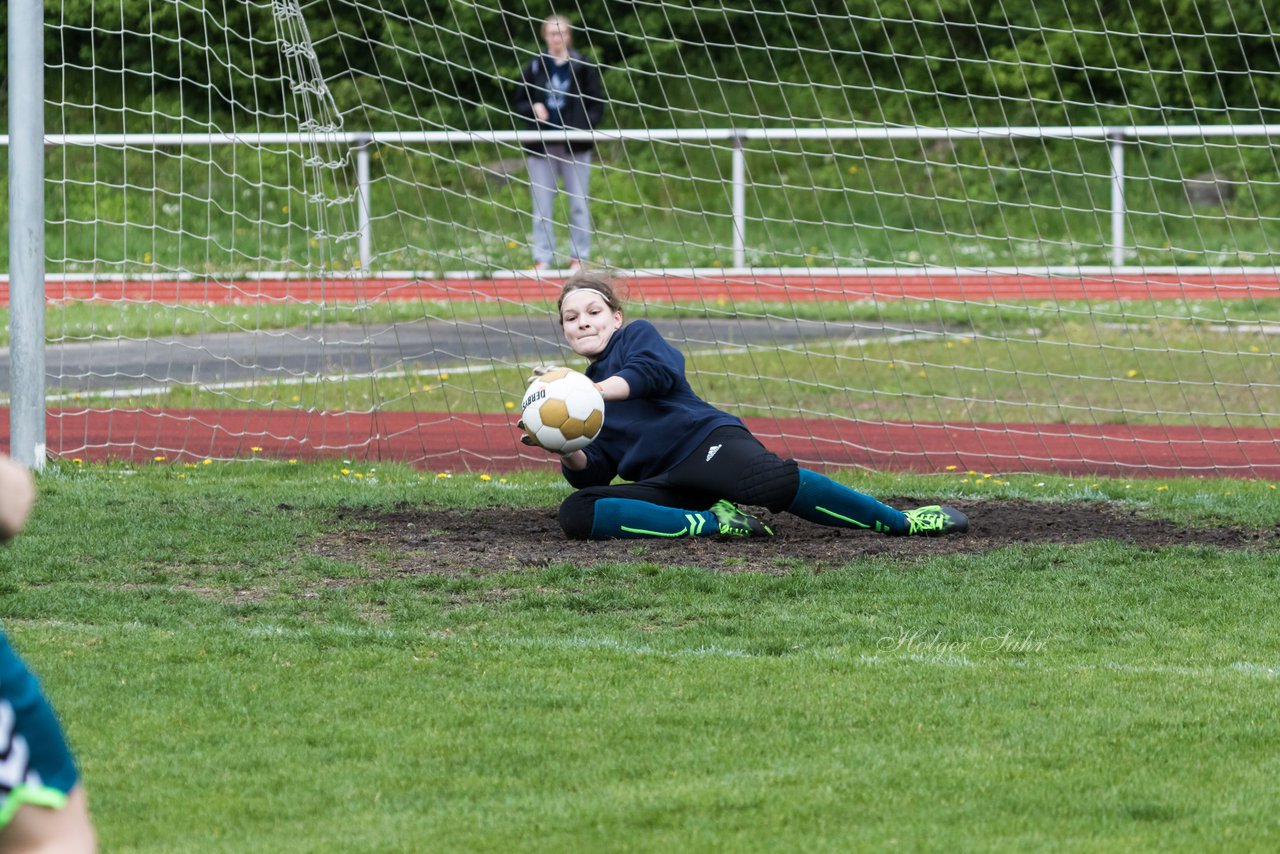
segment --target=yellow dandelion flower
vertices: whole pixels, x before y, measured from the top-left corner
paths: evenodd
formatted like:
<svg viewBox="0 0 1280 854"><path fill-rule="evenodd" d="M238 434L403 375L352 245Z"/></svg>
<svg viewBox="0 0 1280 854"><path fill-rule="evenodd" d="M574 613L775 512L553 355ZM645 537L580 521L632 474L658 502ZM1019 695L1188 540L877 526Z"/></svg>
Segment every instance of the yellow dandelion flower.
<svg viewBox="0 0 1280 854"><path fill-rule="evenodd" d="M1131 369L1126 372L1126 376L1129 378L1133 378L1138 375L1138 371L1135 369Z"/></svg>
<svg viewBox="0 0 1280 854"><path fill-rule="evenodd" d="M202 460L202 465L203 465L207 466L212 464L212 460L208 458Z"/></svg>
<svg viewBox="0 0 1280 854"><path fill-rule="evenodd" d="M490 475L486 474L481 474L479 478L482 482L488 482L492 479Z"/></svg>
<svg viewBox="0 0 1280 854"><path fill-rule="evenodd" d="M508 410L514 409L515 403L509 401L504 402L504 407Z"/></svg>
<svg viewBox="0 0 1280 854"><path fill-rule="evenodd" d="M945 467L946 472L947 471L953 471L957 470L958 467L955 465L949 465Z"/></svg>
<svg viewBox="0 0 1280 854"><path fill-rule="evenodd" d="M166 460L166 457L162 455L158 455L153 457L153 461L158 462L162 462Z"/></svg>
<svg viewBox="0 0 1280 854"><path fill-rule="evenodd" d="M260 446L253 446L250 448L251 452L256 453L260 452L264 449Z"/></svg>

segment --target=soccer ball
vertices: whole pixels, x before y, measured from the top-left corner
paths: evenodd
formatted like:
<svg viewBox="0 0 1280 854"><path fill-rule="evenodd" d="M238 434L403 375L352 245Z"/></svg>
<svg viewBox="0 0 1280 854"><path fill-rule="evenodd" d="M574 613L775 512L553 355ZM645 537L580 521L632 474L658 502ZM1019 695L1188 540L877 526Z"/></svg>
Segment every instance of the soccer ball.
<svg viewBox="0 0 1280 854"><path fill-rule="evenodd" d="M604 401L593 382L583 374L566 368L558 368L540 376L531 384L522 401L522 419L525 431L541 446L550 451L567 454L585 447L594 440L602 428L604 417Z"/></svg>

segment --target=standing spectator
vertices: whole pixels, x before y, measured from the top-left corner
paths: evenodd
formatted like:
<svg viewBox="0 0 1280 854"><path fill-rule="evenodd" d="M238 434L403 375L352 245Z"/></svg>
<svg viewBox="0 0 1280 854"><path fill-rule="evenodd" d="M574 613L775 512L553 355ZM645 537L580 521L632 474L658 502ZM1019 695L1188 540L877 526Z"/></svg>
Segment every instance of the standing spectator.
<svg viewBox="0 0 1280 854"><path fill-rule="evenodd" d="M515 100L514 110L541 130L591 130L600 122L604 111L600 75L595 66L573 48L571 25L564 16L552 15L543 20L542 34L547 50L524 67ZM552 216L558 185L561 180L569 203L570 268L575 269L590 257L592 234L588 195L594 143L588 140L569 142L532 142L526 145L533 214L533 260L536 269L545 269L556 262L555 238Z"/></svg>

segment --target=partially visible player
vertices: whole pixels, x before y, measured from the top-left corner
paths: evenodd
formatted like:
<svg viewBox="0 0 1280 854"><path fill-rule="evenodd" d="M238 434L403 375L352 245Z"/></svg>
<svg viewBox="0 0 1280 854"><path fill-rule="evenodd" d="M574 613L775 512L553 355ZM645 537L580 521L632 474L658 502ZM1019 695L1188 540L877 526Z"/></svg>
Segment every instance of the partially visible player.
<svg viewBox="0 0 1280 854"><path fill-rule="evenodd" d="M0 633L0 853L13 854L20 852L65 852L71 854L96 851L96 840L78 771L53 710L41 691L38 681L8 643L7 637ZM0 455L0 540L7 542L22 530L36 498L35 484L26 469L6 457Z"/></svg>
<svg viewBox="0 0 1280 854"><path fill-rule="evenodd" d="M967 531L967 518L955 508L933 505L901 511L773 454L754 437L740 419L714 407L694 394L684 374L684 357L645 319L625 325L620 302L608 277L584 271L565 283L559 302L562 331L572 351L592 362L585 372L601 391L606 404L603 428L593 444L562 457L562 474L577 490L560 506L559 521L566 534L574 539L659 538L706 535L771 536L774 532L758 518L741 511L736 504L747 504L790 513L823 525L868 530L890 535L936 536ZM632 483L612 484L617 475Z"/></svg>

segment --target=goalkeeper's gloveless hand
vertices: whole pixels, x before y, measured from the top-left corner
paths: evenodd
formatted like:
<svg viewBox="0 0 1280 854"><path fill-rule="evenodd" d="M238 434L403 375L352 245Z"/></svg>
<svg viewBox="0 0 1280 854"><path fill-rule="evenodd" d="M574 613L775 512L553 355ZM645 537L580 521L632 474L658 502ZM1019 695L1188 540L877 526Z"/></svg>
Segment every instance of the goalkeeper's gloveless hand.
<svg viewBox="0 0 1280 854"><path fill-rule="evenodd" d="M520 442L527 446L543 448L543 447L532 434L527 431L523 420L519 420L516 426L521 431Z"/></svg>
<svg viewBox="0 0 1280 854"><path fill-rule="evenodd" d="M564 370L563 366L553 365L537 365L531 369L531 373L527 380L527 384L531 384L549 372L557 370Z"/></svg>
<svg viewBox="0 0 1280 854"><path fill-rule="evenodd" d="M536 438L526 430L523 419L516 424L517 428L521 431L520 442L527 446L541 448L549 453L558 455L563 459L568 456L571 456L574 452L563 453L546 448L539 443Z"/></svg>

